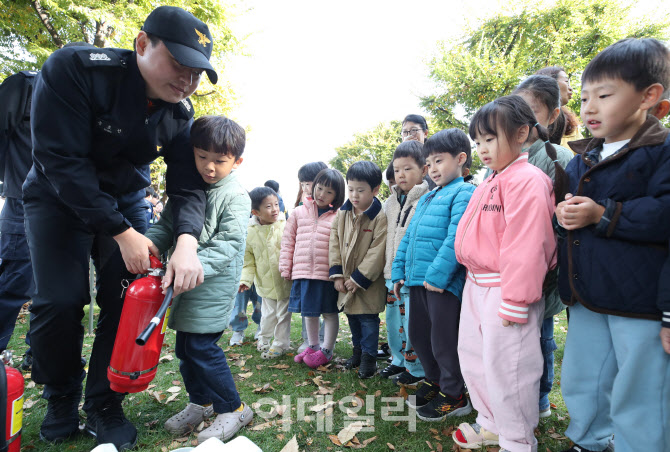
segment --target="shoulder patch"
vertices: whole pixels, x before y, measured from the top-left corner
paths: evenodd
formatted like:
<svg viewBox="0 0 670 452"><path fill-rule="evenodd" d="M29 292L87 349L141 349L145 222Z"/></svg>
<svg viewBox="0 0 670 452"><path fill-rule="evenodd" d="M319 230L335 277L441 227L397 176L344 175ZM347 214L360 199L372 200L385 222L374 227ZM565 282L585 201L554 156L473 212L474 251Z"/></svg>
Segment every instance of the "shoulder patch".
<svg viewBox="0 0 670 452"><path fill-rule="evenodd" d="M115 52L109 50L98 48L88 48L83 50L78 50L75 52L83 66L87 68L100 67L125 67L126 65L125 61L121 60Z"/></svg>
<svg viewBox="0 0 670 452"><path fill-rule="evenodd" d="M190 100L190 98L185 98L187 99L184 99L179 102L179 106L182 111L183 114L188 118L190 118L194 116L194 109L192 104Z"/></svg>

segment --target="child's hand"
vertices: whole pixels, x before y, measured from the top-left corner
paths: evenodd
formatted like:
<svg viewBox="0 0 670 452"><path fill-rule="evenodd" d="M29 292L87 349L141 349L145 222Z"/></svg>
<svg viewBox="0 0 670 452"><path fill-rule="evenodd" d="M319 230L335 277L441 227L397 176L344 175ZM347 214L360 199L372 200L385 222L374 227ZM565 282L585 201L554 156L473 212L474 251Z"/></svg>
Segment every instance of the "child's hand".
<svg viewBox="0 0 670 452"><path fill-rule="evenodd" d="M400 300L401 299L400 294L400 290L404 285L405 280L401 280L394 284L394 292L398 300Z"/></svg>
<svg viewBox="0 0 670 452"><path fill-rule="evenodd" d="M283 278L287 281L292 281L291 277L289 276Z"/></svg>
<svg viewBox="0 0 670 452"><path fill-rule="evenodd" d="M344 280L343 278L336 278L334 281L335 289L339 292L344 293L348 292L347 291L345 287Z"/></svg>
<svg viewBox="0 0 670 452"><path fill-rule="evenodd" d="M666 327L662 328L660 334L662 345L664 349L667 354L670 354L670 328L664 328Z"/></svg>
<svg viewBox="0 0 670 452"><path fill-rule="evenodd" d="M605 211L604 207L596 203L590 198L582 196L575 196L558 205L565 204L562 208L561 218L557 217L565 229L570 230L579 229L593 224L597 224L600 220Z"/></svg>
<svg viewBox="0 0 670 452"><path fill-rule="evenodd" d="M424 288L428 290L429 291L440 293L444 293L444 289L441 289L433 286L424 281L423 284Z"/></svg>
<svg viewBox="0 0 670 452"><path fill-rule="evenodd" d="M355 293L358 288L358 285L350 278L344 282L344 285L347 290L348 291L352 293L352 294Z"/></svg>
<svg viewBox="0 0 670 452"><path fill-rule="evenodd" d="M505 327L514 326L516 326L520 325L519 323L511 321L506 319L502 319L502 325Z"/></svg>
<svg viewBox="0 0 670 452"><path fill-rule="evenodd" d="M249 287L244 284L240 284L238 291L238 293L242 293L250 289Z"/></svg>

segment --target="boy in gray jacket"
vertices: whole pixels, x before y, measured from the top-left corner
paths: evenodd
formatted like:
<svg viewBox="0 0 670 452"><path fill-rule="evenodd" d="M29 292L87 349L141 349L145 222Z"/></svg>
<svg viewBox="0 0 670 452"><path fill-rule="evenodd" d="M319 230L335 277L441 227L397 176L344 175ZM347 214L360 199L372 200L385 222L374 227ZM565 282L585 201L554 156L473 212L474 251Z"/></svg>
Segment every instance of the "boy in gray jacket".
<svg viewBox="0 0 670 452"><path fill-rule="evenodd" d="M234 171L241 164L245 143L245 132L238 124L222 116L204 116L195 121L191 130L191 142L197 169L204 181L208 183L205 224L198 241L198 255L204 270L205 281L194 289L175 297L167 325L177 331L175 350L180 361L180 369L190 401L186 408L166 421L165 428L173 434L182 435L192 430L204 420L215 413L218 415L210 427L198 434L199 444L212 436L226 441L252 420L253 413L250 407L241 401L223 350L216 344L228 323L242 272L248 220L251 208L250 198L237 179ZM145 234L162 253L173 246L172 210L169 201L160 220Z"/></svg>

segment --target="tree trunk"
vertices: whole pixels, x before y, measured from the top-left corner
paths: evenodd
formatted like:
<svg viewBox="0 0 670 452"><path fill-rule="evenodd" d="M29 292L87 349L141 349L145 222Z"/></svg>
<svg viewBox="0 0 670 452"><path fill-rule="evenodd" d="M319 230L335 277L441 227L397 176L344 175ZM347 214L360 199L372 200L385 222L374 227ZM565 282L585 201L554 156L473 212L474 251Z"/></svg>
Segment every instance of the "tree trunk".
<svg viewBox="0 0 670 452"><path fill-rule="evenodd" d="M106 29L109 27L106 27L104 22L96 21L96 31L94 39L94 46L101 48L105 47L106 37Z"/></svg>
<svg viewBox="0 0 670 452"><path fill-rule="evenodd" d="M57 30L53 27L47 14L45 10L41 5L39 0L31 0L31 5L35 11L38 16L40 20L47 30L51 36L53 41L57 47L61 48L63 47L63 43L59 35Z"/></svg>

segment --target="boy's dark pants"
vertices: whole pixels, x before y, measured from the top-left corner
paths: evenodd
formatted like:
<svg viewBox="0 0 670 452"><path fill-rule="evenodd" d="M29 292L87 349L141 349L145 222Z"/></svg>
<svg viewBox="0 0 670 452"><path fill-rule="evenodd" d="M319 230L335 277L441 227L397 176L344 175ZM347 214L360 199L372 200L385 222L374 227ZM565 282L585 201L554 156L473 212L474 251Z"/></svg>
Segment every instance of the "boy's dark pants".
<svg viewBox="0 0 670 452"><path fill-rule="evenodd" d="M379 329L380 321L379 314L347 314L348 321L352 335L352 343L354 347L361 347L362 351L376 357L377 353L379 336Z"/></svg>
<svg viewBox="0 0 670 452"><path fill-rule="evenodd" d="M177 331L175 348L176 356L181 360L180 371L184 380L184 384L191 402L200 405L212 404L215 413L219 414L232 412L241 406L241 402L229 367L223 350L217 343L223 332L204 334L192 333Z"/></svg>
<svg viewBox="0 0 670 452"><path fill-rule="evenodd" d="M409 335L415 351L424 368L426 380L439 384L442 393L457 398L465 392L464 381L461 373L457 347L461 302L454 294L446 290L442 293L432 292L420 286L410 287Z"/></svg>

